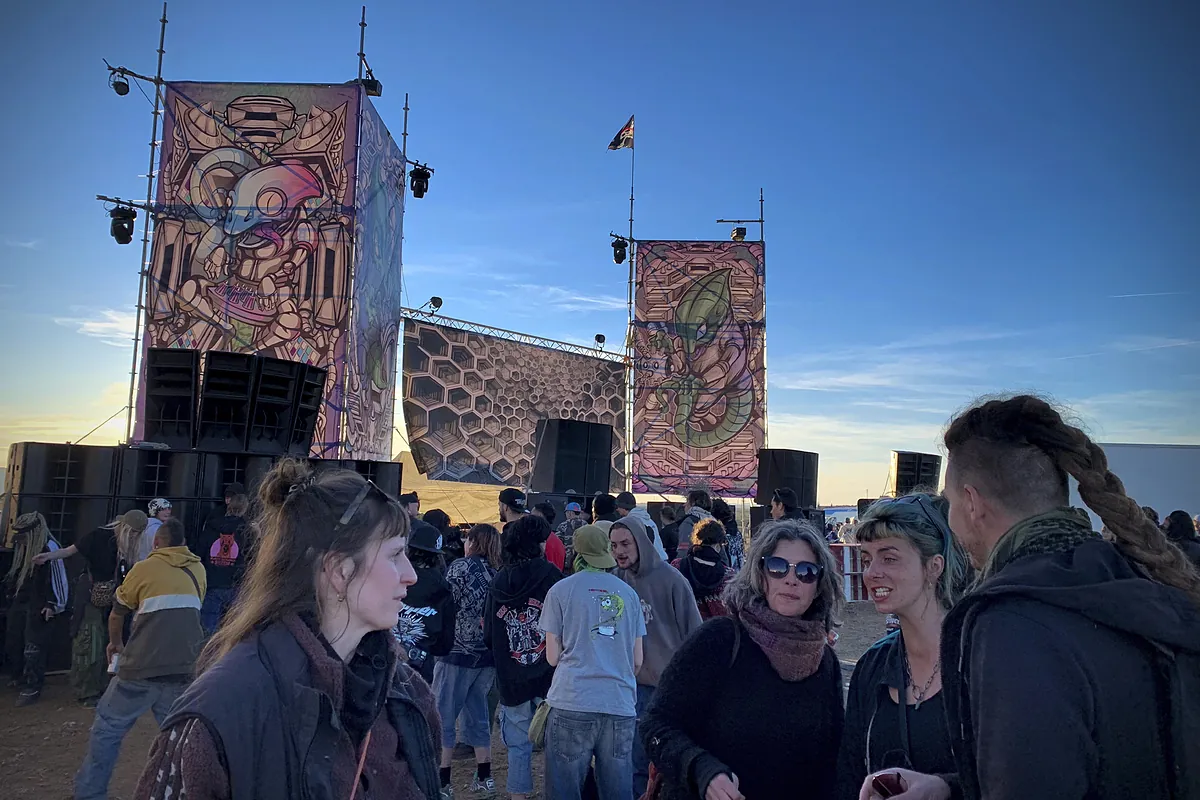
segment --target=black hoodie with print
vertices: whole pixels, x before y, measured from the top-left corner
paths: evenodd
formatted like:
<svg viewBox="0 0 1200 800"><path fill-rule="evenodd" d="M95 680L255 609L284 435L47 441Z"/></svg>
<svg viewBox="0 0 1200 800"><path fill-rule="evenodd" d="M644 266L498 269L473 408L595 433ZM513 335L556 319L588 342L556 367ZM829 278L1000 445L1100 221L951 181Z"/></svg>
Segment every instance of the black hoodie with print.
<svg viewBox="0 0 1200 800"><path fill-rule="evenodd" d="M538 627L543 603L550 588L564 576L555 566L543 558L536 558L504 566L493 579L485 607L483 622L485 644L492 650L500 699L505 706L516 706L547 694L553 675L553 668L545 658L545 633Z"/></svg>

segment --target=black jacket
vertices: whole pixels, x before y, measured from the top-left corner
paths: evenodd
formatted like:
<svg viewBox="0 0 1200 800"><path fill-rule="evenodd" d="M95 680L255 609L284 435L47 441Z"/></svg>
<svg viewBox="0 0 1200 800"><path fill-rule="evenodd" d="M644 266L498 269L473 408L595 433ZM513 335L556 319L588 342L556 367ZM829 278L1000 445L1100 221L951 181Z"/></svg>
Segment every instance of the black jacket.
<svg viewBox="0 0 1200 800"><path fill-rule="evenodd" d="M165 731L188 718L200 718L217 744L229 778L232 799L285 800L302 797L314 800L335 800L330 766L343 726L331 697L313 686L308 655L283 623L273 623L239 645L193 683L175 703L161 727ZM405 664L398 664L383 707L398 736L401 756L426 798L437 798L439 783L437 768L440 758L428 720L409 692L407 683L416 677Z"/></svg>
<svg viewBox="0 0 1200 800"><path fill-rule="evenodd" d="M667 555L668 560L673 560L678 557L679 537L679 529L680 523L676 521L662 527L660 531L660 535L664 549Z"/></svg>
<svg viewBox="0 0 1200 800"><path fill-rule="evenodd" d="M457 608L450 588L439 568L416 567L417 582L409 588L394 633L408 659L409 665L418 671L428 682L432 682L434 657L446 655L453 646Z"/></svg>
<svg viewBox="0 0 1200 800"><path fill-rule="evenodd" d="M664 775L663 800L703 798L709 782L718 774L732 772L739 777L741 791L748 799L787 797L791 800L826 800L834 797L836 760L843 722L841 665L831 648L826 647L818 671L804 680L789 683L780 678L761 649L734 618L722 617L708 620L687 639L671 660L637 729L650 759Z"/></svg>
<svg viewBox="0 0 1200 800"><path fill-rule="evenodd" d="M1030 555L1013 560L962 600L944 622L942 644L943 681L950 727L955 733L955 757L965 797L992 800L1158 798L1171 797L1167 764L1174 763L1180 772L1177 798L1200 798L1200 729L1200 613L1183 592L1143 579L1111 544L1096 538L1063 553Z"/></svg>
<svg viewBox="0 0 1200 800"><path fill-rule="evenodd" d="M553 668L545 658L545 635L539 626L543 602L550 588L563 577L557 568L542 557L503 567L493 579L483 617L485 643L492 650L496 669L497 686L501 702L507 706L515 706L547 695L553 675Z"/></svg>
<svg viewBox="0 0 1200 800"><path fill-rule="evenodd" d="M944 714L944 692L940 692L925 701L919 709L909 705L904 716L905 734L901 734L900 706L891 698L889 689L896 689L898 697L907 694L907 679L900 631L893 631L878 641L857 661L847 695L845 722L838 762L838 796L840 800L857 800L866 775L883 769L901 767L929 774L938 774L952 786L952 796L960 797L951 748L951 738ZM906 734L908 739L907 749L902 740Z"/></svg>

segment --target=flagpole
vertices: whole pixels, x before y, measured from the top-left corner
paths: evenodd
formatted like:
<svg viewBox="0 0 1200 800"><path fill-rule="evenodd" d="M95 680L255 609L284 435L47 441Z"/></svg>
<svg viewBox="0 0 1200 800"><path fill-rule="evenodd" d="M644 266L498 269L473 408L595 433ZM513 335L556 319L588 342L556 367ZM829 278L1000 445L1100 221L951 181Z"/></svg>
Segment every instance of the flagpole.
<svg viewBox="0 0 1200 800"><path fill-rule="evenodd" d="M631 145L631 167L630 208L628 238L629 250L628 265L628 317L625 353L627 401L626 422L626 488L631 491L633 476L632 472L633 454L633 372L632 353L634 329L634 314L633 307L636 272L637 245L634 240L634 192L636 137L636 132Z"/></svg>

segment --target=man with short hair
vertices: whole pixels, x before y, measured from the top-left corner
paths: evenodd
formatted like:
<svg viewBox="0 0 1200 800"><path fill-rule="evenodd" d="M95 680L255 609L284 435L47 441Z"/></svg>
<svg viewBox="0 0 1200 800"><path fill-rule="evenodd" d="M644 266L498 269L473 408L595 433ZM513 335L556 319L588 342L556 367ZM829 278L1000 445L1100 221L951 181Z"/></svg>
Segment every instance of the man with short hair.
<svg viewBox="0 0 1200 800"><path fill-rule="evenodd" d="M773 520L788 519L804 519L803 513L799 508L799 498L792 489L785 487L780 487L773 492L770 504L770 515Z"/></svg>
<svg viewBox="0 0 1200 800"><path fill-rule="evenodd" d="M612 523L617 521L620 517L617 511L616 499L610 494L604 493L599 493L594 497L593 504L593 521L597 523L602 522Z"/></svg>
<svg viewBox="0 0 1200 800"><path fill-rule="evenodd" d="M663 560L669 560L658 533L658 528L645 508L639 508L635 497L631 492L623 491L616 496L617 513L620 518L634 517L646 528L648 537Z"/></svg>
<svg viewBox="0 0 1200 800"><path fill-rule="evenodd" d="M397 499L400 504L406 511L412 520L420 519L420 505L417 493L415 491L399 495Z"/></svg>
<svg viewBox="0 0 1200 800"><path fill-rule="evenodd" d="M665 504L660 511L660 517L662 524L660 535L664 551L668 554L677 554L679 549L679 524L678 520L679 514L677 507L672 504Z"/></svg>
<svg viewBox="0 0 1200 800"><path fill-rule="evenodd" d="M640 600L647 632L644 644L644 664L637 676L637 712L640 719L652 699L661 675L674 654L688 636L703 623L689 582L680 572L661 559L656 549L650 543L644 526L635 516L628 516L611 525L609 536L618 569L616 574L636 591ZM635 738L633 753L633 797L640 797L645 790L648 777L649 760L640 738Z"/></svg>
<svg viewBox="0 0 1200 800"><path fill-rule="evenodd" d="M547 698L550 709L546 724L546 795L557 800L579 800L593 757L599 796L605 800L632 800L632 749L636 733L636 675L642 664L642 646L646 628L638 595L627 583L608 573L616 565L606 533L595 525L586 525L575 531L573 543L581 569L553 585L546 594L538 625L546 635L546 661L556 668Z"/></svg>
<svg viewBox="0 0 1200 800"><path fill-rule="evenodd" d="M104 800L123 739L142 714L150 710L161 725L174 701L183 693L194 672L196 659L205 639L199 615L206 587L206 575L200 560L185 545L184 527L178 519L165 520L156 533L153 553L133 566L116 593L109 621L108 657L117 664L116 673L96 708L87 754L75 778L75 800ZM136 612L129 644L124 643L124 618Z"/></svg>
<svg viewBox="0 0 1200 800"><path fill-rule="evenodd" d="M707 491L702 489L694 489L688 493L685 508L685 512L679 523L679 533L677 547L677 557L683 557L692 543L692 533L694 526L704 519L713 518L711 497Z"/></svg>

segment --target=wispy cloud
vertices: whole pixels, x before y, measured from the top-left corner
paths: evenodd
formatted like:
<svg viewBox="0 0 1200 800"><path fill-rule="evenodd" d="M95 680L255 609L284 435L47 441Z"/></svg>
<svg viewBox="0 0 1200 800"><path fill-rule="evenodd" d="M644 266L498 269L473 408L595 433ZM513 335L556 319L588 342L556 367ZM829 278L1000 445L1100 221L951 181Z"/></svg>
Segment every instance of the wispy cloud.
<svg viewBox="0 0 1200 800"><path fill-rule="evenodd" d="M86 336L97 338L107 345L124 348L129 347L134 334L136 319L134 312L125 310L103 309L92 311L79 309L81 316L54 318L55 323L67 327L73 328L78 332Z"/></svg>
<svg viewBox="0 0 1200 800"><path fill-rule="evenodd" d="M521 284L514 287L517 292L527 293L537 298L539 305L552 307L561 311L583 312L623 310L627 309L627 298L602 294L587 294L576 290L553 286L544 286L528 284Z"/></svg>
<svg viewBox="0 0 1200 800"><path fill-rule="evenodd" d="M1069 360L1086 359L1105 356L1146 352L1194 346L1200 344L1200 340L1172 337L1150 336L1135 336L1112 342L1100 350L1091 352L1056 357L1055 360Z"/></svg>
<svg viewBox="0 0 1200 800"><path fill-rule="evenodd" d="M1170 292L1162 292L1140 293L1109 295L1107 299L1119 299L1136 298L1157 297L1176 296L1188 294L1187 292L1175 291Z"/></svg>
<svg viewBox="0 0 1200 800"><path fill-rule="evenodd" d="M30 250L34 250L38 249L41 243L41 240L23 240L5 239L5 245L9 247Z"/></svg>

